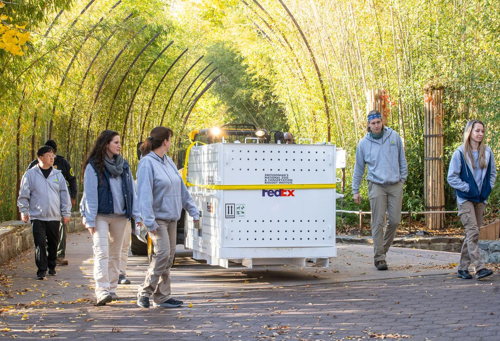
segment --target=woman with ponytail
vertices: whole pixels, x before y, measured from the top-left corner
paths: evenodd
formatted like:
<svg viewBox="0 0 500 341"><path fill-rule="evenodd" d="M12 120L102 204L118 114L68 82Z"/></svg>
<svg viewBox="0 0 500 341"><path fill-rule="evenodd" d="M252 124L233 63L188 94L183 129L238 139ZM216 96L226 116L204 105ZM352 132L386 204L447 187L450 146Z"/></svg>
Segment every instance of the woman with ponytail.
<svg viewBox="0 0 500 341"><path fill-rule="evenodd" d="M473 279L468 270L471 261L475 271L475 278L480 279L492 275L492 271L486 268L480 256L478 244L479 230L482 225L487 199L494 185L497 173L492 150L484 142L485 126L480 120L470 120L465 127L463 143L453 154L448 173L448 182L455 190L457 197L459 215L465 228L466 233L461 252L461 256L457 276L463 279Z"/></svg>
<svg viewBox="0 0 500 341"><path fill-rule="evenodd" d="M120 153L121 149L120 136L116 131L104 130L98 137L85 163L84 178L84 192L80 207L84 223L93 237L95 293L98 306L106 304L117 298L116 291L119 278L120 264L120 254L124 238L128 238L126 231L127 222L133 217L138 225L142 224L139 214L134 180L129 165Z"/></svg>
<svg viewBox="0 0 500 341"><path fill-rule="evenodd" d="M141 216L154 246L155 253L150 264L143 284L139 286L137 305L143 308L149 308L151 295L153 300L153 306L163 308L172 308L180 306L184 303L171 297L171 288L170 269L173 263L175 253L177 224L183 207L192 217L196 223L199 219L199 211L187 189L172 159L165 154L169 152L172 143L173 131L168 128L159 126L153 129L148 137L140 147L142 157L138 167L137 176L138 195Z"/></svg>

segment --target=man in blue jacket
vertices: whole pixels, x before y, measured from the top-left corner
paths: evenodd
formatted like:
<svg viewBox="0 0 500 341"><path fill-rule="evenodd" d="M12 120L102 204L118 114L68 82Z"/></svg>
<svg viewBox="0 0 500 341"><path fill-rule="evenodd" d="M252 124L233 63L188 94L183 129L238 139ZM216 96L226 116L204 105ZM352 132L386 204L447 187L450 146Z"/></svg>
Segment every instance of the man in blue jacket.
<svg viewBox="0 0 500 341"><path fill-rule="evenodd" d="M368 132L357 146L355 166L352 185L354 202L361 204L361 197L359 193L359 189L366 167L368 169L366 178L368 182L368 189L371 211L371 225L374 248L374 263L378 270L387 270L386 255L392 243L401 219L401 215L403 191L403 186L408 174L403 144L400 136L392 128L384 127L381 114L375 110L368 112ZM387 212L387 225L384 233L385 216Z"/></svg>
<svg viewBox="0 0 500 341"><path fill-rule="evenodd" d="M37 268L37 280L44 280L47 272L52 276L56 275L56 267L57 249L59 238L59 226L62 219L63 224L68 224L71 216L71 203L68 188L61 171L53 167L55 155L53 149L49 146L44 146L37 151L38 160L38 164L32 168L26 171L22 178L18 200L18 206L21 213L22 220L26 223L31 220L35 247L35 261Z"/></svg>

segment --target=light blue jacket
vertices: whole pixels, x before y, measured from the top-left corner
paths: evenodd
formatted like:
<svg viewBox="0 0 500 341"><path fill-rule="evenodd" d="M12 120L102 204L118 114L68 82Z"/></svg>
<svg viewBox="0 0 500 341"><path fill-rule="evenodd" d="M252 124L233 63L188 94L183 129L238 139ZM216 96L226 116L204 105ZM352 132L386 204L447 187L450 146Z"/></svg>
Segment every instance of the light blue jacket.
<svg viewBox="0 0 500 341"><path fill-rule="evenodd" d="M359 143L356 150L356 158L352 186L353 194L359 193L359 189L365 170L366 166L368 170L366 179L371 182L384 186L386 186L400 182L405 182L408 174L407 162L401 138L398 133L388 127L384 127L384 136L380 139L373 139L368 132Z"/></svg>
<svg viewBox="0 0 500 341"><path fill-rule="evenodd" d="M99 179L97 173L89 163L85 169L84 180L84 191L81 203L80 204L80 212L85 221L86 227L95 227L95 222L98 212L98 183ZM121 186L121 178L110 178L110 185L113 197L114 207L114 214L124 216L126 212L120 207L124 207L123 192ZM132 181L130 185L133 190L134 197L132 207L132 216L136 223L141 222L139 207L137 201L136 188L132 174L129 169L129 179Z"/></svg>
<svg viewBox="0 0 500 341"><path fill-rule="evenodd" d="M140 160L137 172L137 177L138 199L142 220L146 227L151 231L155 230L159 227L155 220L157 219L169 221L176 221L180 219L182 208L184 208L195 220L199 220L199 211L194 201L188 191L173 161L166 154L162 159L152 151Z"/></svg>
<svg viewBox="0 0 500 341"><path fill-rule="evenodd" d="M53 168L47 179L43 174L38 164L37 165L25 172L22 178L18 200L19 211L24 215L29 214L31 220L54 221L60 221L62 217L71 217L71 201L67 185L61 171Z"/></svg>

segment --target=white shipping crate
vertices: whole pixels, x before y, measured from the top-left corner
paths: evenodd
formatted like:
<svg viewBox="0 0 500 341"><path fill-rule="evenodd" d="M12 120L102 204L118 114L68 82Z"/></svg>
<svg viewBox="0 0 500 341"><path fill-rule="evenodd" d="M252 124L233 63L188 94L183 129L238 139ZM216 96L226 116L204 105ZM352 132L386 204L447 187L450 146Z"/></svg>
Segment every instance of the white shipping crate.
<svg viewBox="0 0 500 341"><path fill-rule="evenodd" d="M189 189L201 213L199 228L195 228L191 218L187 218L186 247L192 249L194 258L206 260L210 264L228 267L230 260L251 268L257 265L292 264L305 267L306 258L316 258L321 266L328 266L328 257L336 257L335 235L336 165L335 159L336 147L331 145L220 144L192 147L189 156L187 182L193 185Z"/></svg>

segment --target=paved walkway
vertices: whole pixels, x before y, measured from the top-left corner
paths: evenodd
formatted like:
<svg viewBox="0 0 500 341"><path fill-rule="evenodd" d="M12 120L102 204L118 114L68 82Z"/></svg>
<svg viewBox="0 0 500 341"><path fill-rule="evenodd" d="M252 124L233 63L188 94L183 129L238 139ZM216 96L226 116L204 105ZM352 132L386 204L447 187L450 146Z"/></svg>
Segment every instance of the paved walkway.
<svg viewBox="0 0 500 341"><path fill-rule="evenodd" d="M146 257L130 257L129 276L134 284L120 287L117 294L123 299L105 307L94 307L91 274L91 243L86 233L70 235L68 250L70 266L59 268L57 276L42 282L34 280L35 268L31 252L0 268L0 338L38 339L43 338L68 339L122 339L141 340L151 337L163 340L315 340L400 339L409 338L416 340L500 340L500 288L498 274L482 281L455 279L452 262L458 259L458 254L393 248L388 255L390 271L380 272L373 267L370 246L339 246L338 255L328 269L307 268L303 269L275 267L263 270L221 269L194 261L184 252L177 257L178 264L173 271L175 297L185 301L184 308L163 310L154 308L148 310L136 307L134 295L136 286L143 278L146 267Z"/></svg>

